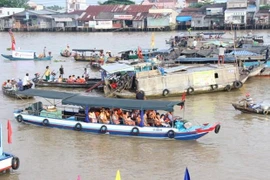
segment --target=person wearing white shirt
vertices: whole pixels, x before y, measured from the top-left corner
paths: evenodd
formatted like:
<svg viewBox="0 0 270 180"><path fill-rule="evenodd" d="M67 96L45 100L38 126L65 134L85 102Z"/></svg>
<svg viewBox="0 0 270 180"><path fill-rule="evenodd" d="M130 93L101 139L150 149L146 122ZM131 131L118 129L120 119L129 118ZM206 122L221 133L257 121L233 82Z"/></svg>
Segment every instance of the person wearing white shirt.
<svg viewBox="0 0 270 180"><path fill-rule="evenodd" d="M219 64L221 63L224 64L224 57L225 51L226 49L224 47L220 46L219 49L218 63Z"/></svg>
<svg viewBox="0 0 270 180"><path fill-rule="evenodd" d="M30 82L29 75L27 72L26 75L23 79L23 90L29 89L31 84Z"/></svg>

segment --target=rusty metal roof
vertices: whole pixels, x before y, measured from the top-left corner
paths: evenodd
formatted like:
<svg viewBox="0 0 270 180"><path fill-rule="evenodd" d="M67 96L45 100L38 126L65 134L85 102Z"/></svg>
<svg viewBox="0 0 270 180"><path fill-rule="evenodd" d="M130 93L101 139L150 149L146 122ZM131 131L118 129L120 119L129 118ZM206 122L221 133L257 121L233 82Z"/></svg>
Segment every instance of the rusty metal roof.
<svg viewBox="0 0 270 180"><path fill-rule="evenodd" d="M155 6L153 5L95 5L91 6L88 6L87 10L86 8L86 13L82 16L81 20L85 21L94 20L102 11L103 13L105 12L117 14L117 13L122 14L130 14L134 15L135 12L137 17L139 17L138 13L148 13L150 8L155 8Z"/></svg>

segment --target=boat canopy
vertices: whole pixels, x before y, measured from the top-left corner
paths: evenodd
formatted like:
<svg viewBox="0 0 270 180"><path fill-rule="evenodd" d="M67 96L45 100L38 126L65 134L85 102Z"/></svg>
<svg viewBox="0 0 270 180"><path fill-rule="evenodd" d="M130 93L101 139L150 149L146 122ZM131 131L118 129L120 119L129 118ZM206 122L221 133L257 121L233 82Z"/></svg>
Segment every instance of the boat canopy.
<svg viewBox="0 0 270 180"><path fill-rule="evenodd" d="M86 106L93 107L115 108L121 108L131 110L156 110L173 111L173 107L176 105L184 105L184 101L167 101L145 100L125 99L108 98L98 97L87 96L81 95L76 95L78 96L73 96L62 100L62 104L71 105L76 105L86 107Z"/></svg>
<svg viewBox="0 0 270 180"><path fill-rule="evenodd" d="M106 71L107 73L112 74L118 72L124 72L131 71L135 71L134 67L126 64L116 63L112 63L110 64L102 65L101 68L102 69Z"/></svg>
<svg viewBox="0 0 270 180"><path fill-rule="evenodd" d="M55 91L44 90L36 89L29 89L22 91L18 91L15 93L29 96L37 96L45 98L54 99L64 99L68 97L70 97L78 94L72 93L63 92Z"/></svg>
<svg viewBox="0 0 270 180"><path fill-rule="evenodd" d="M99 51L99 52L104 50L100 49L72 49L72 51L85 52L94 52Z"/></svg>

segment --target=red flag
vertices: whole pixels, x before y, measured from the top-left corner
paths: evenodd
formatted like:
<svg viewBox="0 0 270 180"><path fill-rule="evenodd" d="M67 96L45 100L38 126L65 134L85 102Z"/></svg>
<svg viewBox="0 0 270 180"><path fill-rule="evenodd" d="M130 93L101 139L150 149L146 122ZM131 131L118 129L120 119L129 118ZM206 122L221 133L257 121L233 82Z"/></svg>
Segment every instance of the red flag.
<svg viewBox="0 0 270 180"><path fill-rule="evenodd" d="M15 50L15 48L16 44L14 35L11 29L10 28L9 32L11 39L11 44L12 42L11 49L11 50Z"/></svg>
<svg viewBox="0 0 270 180"><path fill-rule="evenodd" d="M185 101L186 97L186 93L185 91L182 95L182 101L184 101ZM180 107L181 111L184 107L184 104ZM185 102L183 102L183 103L184 103Z"/></svg>
<svg viewBox="0 0 270 180"><path fill-rule="evenodd" d="M12 129L10 121L8 120L7 124L8 136L8 143L11 144L12 142Z"/></svg>

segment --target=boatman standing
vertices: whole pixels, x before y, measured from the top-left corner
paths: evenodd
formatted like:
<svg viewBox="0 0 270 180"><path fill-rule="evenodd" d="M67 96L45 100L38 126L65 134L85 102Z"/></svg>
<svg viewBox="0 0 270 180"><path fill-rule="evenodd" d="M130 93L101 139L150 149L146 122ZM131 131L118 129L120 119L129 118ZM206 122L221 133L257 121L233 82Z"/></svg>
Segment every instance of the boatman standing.
<svg viewBox="0 0 270 180"><path fill-rule="evenodd" d="M226 49L221 45L220 44L219 51L218 62L218 66L221 62L221 64L224 64L224 57L225 51Z"/></svg>
<svg viewBox="0 0 270 180"><path fill-rule="evenodd" d="M59 67L59 72L62 78L63 78L64 73L64 69L62 64L60 68Z"/></svg>

